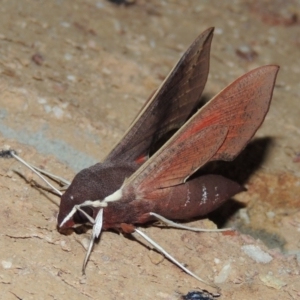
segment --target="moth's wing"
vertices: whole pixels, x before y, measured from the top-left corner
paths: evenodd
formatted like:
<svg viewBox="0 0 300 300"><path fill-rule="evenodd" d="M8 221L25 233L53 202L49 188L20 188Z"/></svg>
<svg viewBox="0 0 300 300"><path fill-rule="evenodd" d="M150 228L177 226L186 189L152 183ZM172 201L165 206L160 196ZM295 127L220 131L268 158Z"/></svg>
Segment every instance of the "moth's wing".
<svg viewBox="0 0 300 300"><path fill-rule="evenodd" d="M269 109L279 67L275 65L268 65L253 70L240 77L224 89L206 104L198 113L201 118L198 125L204 128L216 124L228 127L228 133L224 143L211 160L220 160L231 161L242 151L261 125Z"/></svg>
<svg viewBox="0 0 300 300"><path fill-rule="evenodd" d="M210 160L212 156L216 153L223 143L226 137L228 131L226 127L217 125L209 126L201 130L197 129L197 119L195 115L186 125L182 128L160 149L125 182L124 186L133 184L140 191L150 191L158 189L177 185L182 183L203 165Z"/></svg>
<svg viewBox="0 0 300 300"><path fill-rule="evenodd" d="M137 191L142 193L160 188L177 185L182 183L195 171L208 161L217 159L230 160L234 159L249 141L261 124L269 108L276 77L278 70L278 66L264 66L256 69L247 73L239 78L223 90L194 115L181 129L176 132L172 138L143 165L125 182L124 187L129 186L133 186Z"/></svg>
<svg viewBox="0 0 300 300"><path fill-rule="evenodd" d="M167 132L171 130L180 128L190 115L197 105L205 85L208 76L210 47L213 34L213 28L210 28L205 31L194 41L164 81L160 87L148 100L121 140L107 157L105 161L115 161L120 160L130 162L144 162L147 158L150 146L152 145Z"/></svg>

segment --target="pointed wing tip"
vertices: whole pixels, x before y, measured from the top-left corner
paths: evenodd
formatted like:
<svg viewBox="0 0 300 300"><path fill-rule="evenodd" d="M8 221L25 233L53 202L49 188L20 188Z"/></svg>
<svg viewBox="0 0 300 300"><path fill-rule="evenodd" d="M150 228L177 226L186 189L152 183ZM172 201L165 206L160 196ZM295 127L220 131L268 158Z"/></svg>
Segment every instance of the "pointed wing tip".
<svg viewBox="0 0 300 300"><path fill-rule="evenodd" d="M270 64L272 65L268 65L262 66L269 69L270 71L278 73L277 72L279 71L280 67L281 66L274 64Z"/></svg>
<svg viewBox="0 0 300 300"><path fill-rule="evenodd" d="M238 78L223 90L228 90L233 86L238 83L242 81L247 82L252 82L252 84L260 86L265 86L269 87L270 93L269 102L272 98L272 96L278 72L280 67L279 66L274 64L275 65L266 65L258 67L252 70L251 70ZM222 90L219 94L223 92Z"/></svg>
<svg viewBox="0 0 300 300"><path fill-rule="evenodd" d="M260 67L250 72L258 72L258 74L261 70L261 73L259 77L261 77L262 80L261 83L266 84L268 87L269 85L270 93L269 102L271 101L273 94L274 88L276 83L276 79L280 68L278 65L267 65Z"/></svg>
<svg viewBox="0 0 300 300"><path fill-rule="evenodd" d="M276 79L276 77L280 68L280 66L273 64L275 65L271 64L273 65L267 65L261 66L257 68L252 70L253 71L249 71L254 73L256 72L263 71L266 75L266 73L271 74L273 74Z"/></svg>
<svg viewBox="0 0 300 300"><path fill-rule="evenodd" d="M204 41L206 42L211 41L213 36L214 30L216 28L212 27L210 27L208 28L198 35L198 36L194 41L192 45L197 44L197 42L205 40ZM202 41L201 43L203 43Z"/></svg>
<svg viewBox="0 0 300 300"><path fill-rule="evenodd" d="M281 66L275 65L269 65L265 67L268 67L270 73L273 73L274 79L274 85L275 87L275 83L280 67Z"/></svg>
<svg viewBox="0 0 300 300"><path fill-rule="evenodd" d="M215 28L216 27L211 27L207 28L204 32L208 32L206 33L211 34L214 32Z"/></svg>
<svg viewBox="0 0 300 300"><path fill-rule="evenodd" d="M199 35L206 35L206 38L209 39L209 38L211 39L213 35L215 28L216 27L211 27L207 28L202 34Z"/></svg>

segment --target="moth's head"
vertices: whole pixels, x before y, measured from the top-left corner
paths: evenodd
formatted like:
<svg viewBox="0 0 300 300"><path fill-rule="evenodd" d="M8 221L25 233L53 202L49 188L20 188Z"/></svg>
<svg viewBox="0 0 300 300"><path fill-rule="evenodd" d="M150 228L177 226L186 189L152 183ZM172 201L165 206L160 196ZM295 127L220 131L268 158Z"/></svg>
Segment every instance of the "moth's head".
<svg viewBox="0 0 300 300"><path fill-rule="evenodd" d="M102 201L106 197L114 193L122 186L124 179L132 174L136 166L126 164L117 166L111 164L99 163L81 171L76 175L71 184L64 194L62 195L61 200L58 217L58 226L60 230L74 227L75 225L89 223L88 219L85 214L80 211L74 211L74 206L79 205L89 200L92 201L98 200ZM80 208L91 217L95 219L100 208L94 208L90 206L85 206ZM73 210L74 213L70 218L66 218ZM63 226L61 226L62 222L63 222Z"/></svg>
<svg viewBox="0 0 300 300"><path fill-rule="evenodd" d="M59 230L63 230L87 223L89 223L89 221L85 214L80 211L75 211L73 215L65 221L66 217L70 214L76 205L79 205L88 200L97 200L101 199L101 186L102 188L101 180L89 169L84 169L76 175L71 184L63 195L62 194L59 210L57 221ZM92 218L95 219L96 216L99 209L94 208L87 206L81 208L84 212Z"/></svg>
<svg viewBox="0 0 300 300"><path fill-rule="evenodd" d="M66 218L70 213L73 209L75 205L78 205L82 203L87 199L83 195L79 197L74 197L72 193L67 190L63 195L61 198L61 204L60 204L58 216L57 220L57 224L60 231L62 231L69 228L75 228L76 226L84 224L89 223L89 221L87 217L82 211L76 210L72 216L66 221L65 220ZM82 210L88 215L92 218L94 219L96 215L96 212L94 208L90 207L86 206L88 207L82 207L81 210Z"/></svg>

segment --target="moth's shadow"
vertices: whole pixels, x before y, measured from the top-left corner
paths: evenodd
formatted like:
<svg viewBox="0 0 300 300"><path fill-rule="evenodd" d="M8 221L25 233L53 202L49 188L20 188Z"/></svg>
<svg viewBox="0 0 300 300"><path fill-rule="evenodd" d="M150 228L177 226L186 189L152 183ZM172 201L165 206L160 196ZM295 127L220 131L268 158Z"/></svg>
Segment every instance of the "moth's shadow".
<svg viewBox="0 0 300 300"><path fill-rule="evenodd" d="M54 200L54 199L49 196L49 192L51 194L59 197L55 192L45 186L41 185L36 181L34 179L30 179L30 180L23 174L19 171L17 170L13 170L13 172L19 176L21 178L29 185L34 189L40 193L57 207L59 207L59 201Z"/></svg>
<svg viewBox="0 0 300 300"><path fill-rule="evenodd" d="M218 174L237 182L242 185L246 183L251 175L260 167L268 154L268 150L272 144L272 139L267 137L265 138L259 138L252 141L240 154L234 161L230 162L226 162L222 161L214 162L209 163L197 173L197 175L206 174ZM208 215L207 217L220 227L223 227L225 223L229 220L231 216L235 214L240 208L244 207L244 205L232 199L227 201L220 207Z"/></svg>

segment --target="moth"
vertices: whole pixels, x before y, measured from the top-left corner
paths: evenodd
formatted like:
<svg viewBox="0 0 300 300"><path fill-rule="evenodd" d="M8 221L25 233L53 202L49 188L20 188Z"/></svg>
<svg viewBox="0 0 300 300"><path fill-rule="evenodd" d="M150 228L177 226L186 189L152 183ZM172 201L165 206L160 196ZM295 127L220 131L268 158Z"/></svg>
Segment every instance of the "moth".
<svg viewBox="0 0 300 300"><path fill-rule="evenodd" d="M191 177L198 169L208 162L217 160L232 161L245 147L262 123L268 111L279 66L273 65L260 67L245 74L224 89L200 109L198 110L201 95L208 77L211 44L214 28L208 28L194 41L160 86L148 100L122 138L102 163L98 163L79 172L61 197L58 218L58 229L62 230L81 224L89 223L93 225L91 242L83 265L84 269L96 238L100 235L101 231L111 229L127 233L138 233L148 240L155 247L187 272L200 280L197 276L180 264L163 249L135 226L158 220L178 228L191 229L170 220L187 220L205 215L219 207L227 199L244 190L239 184L219 175L211 174Z"/></svg>

